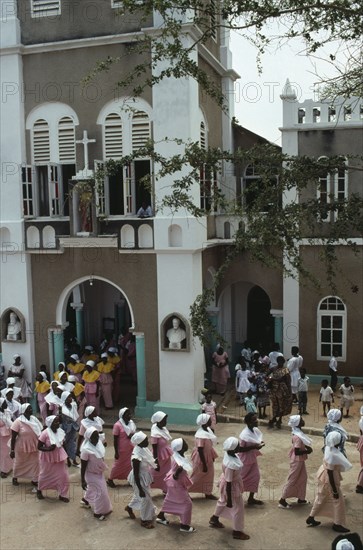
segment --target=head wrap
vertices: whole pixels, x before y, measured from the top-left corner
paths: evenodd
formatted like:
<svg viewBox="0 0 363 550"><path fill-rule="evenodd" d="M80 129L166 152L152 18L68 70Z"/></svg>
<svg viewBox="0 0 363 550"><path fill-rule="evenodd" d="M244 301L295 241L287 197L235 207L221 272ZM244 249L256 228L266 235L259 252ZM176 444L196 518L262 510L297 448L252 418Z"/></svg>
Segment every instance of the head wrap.
<svg viewBox="0 0 363 550"><path fill-rule="evenodd" d="M5 396L10 392L12 392L14 395L14 388L6 388L4 393L5 395Z"/></svg>
<svg viewBox="0 0 363 550"><path fill-rule="evenodd" d="M101 459L105 456L105 448L103 444L100 439L98 441L96 445L93 445L90 440L93 433L99 431L94 427L90 427L85 430L84 436L84 440L81 446L81 459L82 457L82 453L87 453L92 454Z"/></svg>
<svg viewBox="0 0 363 550"><path fill-rule="evenodd" d="M338 409L330 409L327 413L327 419L329 423L334 422L338 422L340 419L342 415L341 411Z"/></svg>
<svg viewBox="0 0 363 550"><path fill-rule="evenodd" d="M79 356L76 354L72 354L70 357L76 361L78 362L79 360Z"/></svg>
<svg viewBox="0 0 363 550"><path fill-rule="evenodd" d="M76 402L72 399L72 400L69 407L65 404L66 399L72 394L68 391L63 391L62 396L61 394L62 410L62 414L70 418L71 418L71 420L75 422L79 417L77 406Z"/></svg>
<svg viewBox="0 0 363 550"><path fill-rule="evenodd" d="M18 358L20 358L20 355L18 354L14 354L13 357L14 361L15 360Z"/></svg>
<svg viewBox="0 0 363 550"><path fill-rule="evenodd" d="M136 432L136 426L133 420L131 418L128 423L126 423L123 417L124 413L128 410L129 410L128 407L124 407L119 410L119 421L125 432L128 437Z"/></svg>
<svg viewBox="0 0 363 550"><path fill-rule="evenodd" d="M107 358L108 356L109 355L105 352L101 354L101 358Z"/></svg>
<svg viewBox="0 0 363 550"><path fill-rule="evenodd" d="M206 414L207 413L203 413L197 416L196 423L199 427L200 426L206 425L210 418L211 418L210 415Z"/></svg>
<svg viewBox="0 0 363 550"><path fill-rule="evenodd" d="M58 369L60 365L61 366L64 368L65 367L65 363L63 362L59 362L58 365Z"/></svg>
<svg viewBox="0 0 363 550"><path fill-rule="evenodd" d="M39 374L42 376L43 380L44 381L48 380L47 379L47 376L45 372L44 371L40 371Z"/></svg>
<svg viewBox="0 0 363 550"><path fill-rule="evenodd" d="M15 378L11 377L8 377L6 380L6 382L8 386L14 384L15 384Z"/></svg>
<svg viewBox="0 0 363 550"><path fill-rule="evenodd" d="M233 456L227 453L228 451L232 451L236 449L239 443L237 437L229 437L224 441L223 446L224 451L223 464L225 468L229 468L233 470L240 470L243 464L241 460L237 455Z"/></svg>
<svg viewBox="0 0 363 550"><path fill-rule="evenodd" d="M66 434L62 428L58 427L57 431L55 433L51 428L51 427L54 421L57 417L56 415L52 415L45 418L45 424L47 427L47 432L51 445L55 444L57 448L61 448L65 438Z"/></svg>
<svg viewBox="0 0 363 550"><path fill-rule="evenodd" d="M174 439L171 443L171 447L173 451L173 459L177 465L181 467L186 471L188 475L192 475L191 474L193 470L193 467L189 459L184 456L181 455L180 452L183 446L183 439L181 438L176 438L178 439Z"/></svg>
<svg viewBox="0 0 363 550"><path fill-rule="evenodd" d="M51 416L47 416L45 420L45 425L49 428L50 428L55 418L57 418L57 416L55 415L49 415Z"/></svg>
<svg viewBox="0 0 363 550"><path fill-rule="evenodd" d="M61 400L63 404L64 404L66 400L71 394L69 391L63 391L62 395L61 396Z"/></svg>
<svg viewBox="0 0 363 550"><path fill-rule="evenodd" d="M84 415L86 417L87 417L95 411L95 407L93 406L88 406L85 408Z"/></svg>
<svg viewBox="0 0 363 550"><path fill-rule="evenodd" d="M235 369L235 371L241 370L241 366L238 362L238 364L236 364Z"/></svg>
<svg viewBox="0 0 363 550"><path fill-rule="evenodd" d="M112 353L117 353L117 348L113 347L111 347L107 350Z"/></svg>
<svg viewBox="0 0 363 550"><path fill-rule="evenodd" d="M0 398L0 408L5 401L5 398L1 397Z"/></svg>
<svg viewBox="0 0 363 550"><path fill-rule="evenodd" d="M88 366L91 366L93 369L95 366L95 362L92 360L90 360L86 362L87 367Z"/></svg>
<svg viewBox="0 0 363 550"><path fill-rule="evenodd" d="M299 415L294 415L290 416L288 423L289 426L293 428L298 426L300 422L301 418L301 416Z"/></svg>
<svg viewBox="0 0 363 550"><path fill-rule="evenodd" d="M174 452L178 452L182 449L183 445L183 439L181 438L176 438L178 439L174 439L171 443L171 447Z"/></svg>
<svg viewBox="0 0 363 550"><path fill-rule="evenodd" d="M143 441L144 441L147 436L144 432L140 431L137 431L131 438L131 442L134 446L138 445Z"/></svg>
<svg viewBox="0 0 363 550"><path fill-rule="evenodd" d="M251 430L247 425L241 432L239 436L239 440L254 444L261 444L263 437L262 432L258 429L260 428L255 427Z"/></svg>
<svg viewBox="0 0 363 550"><path fill-rule="evenodd" d="M355 548L355 547L349 540L345 538L338 541L336 545L336 550L354 550Z"/></svg>
<svg viewBox="0 0 363 550"><path fill-rule="evenodd" d="M7 408L3 411L0 410L0 418L7 428L10 428L12 424L12 416L11 411L7 410L9 409ZM5 398L1 397L0 398L0 408L6 400Z"/></svg>
<svg viewBox="0 0 363 550"><path fill-rule="evenodd" d="M92 352L93 351L93 347L91 345L87 345L86 347L85 345L85 350Z"/></svg>
<svg viewBox="0 0 363 550"><path fill-rule="evenodd" d="M335 447L341 443L342 434L337 431L332 431L327 434L325 442L324 458L325 462L332 466L339 465L341 471L346 471L352 468L352 465L340 450Z"/></svg>
<svg viewBox="0 0 363 550"><path fill-rule="evenodd" d="M61 371L59 374L59 380L61 380L61 379L65 374L67 377L67 381L68 379L68 373L65 371Z"/></svg>
<svg viewBox="0 0 363 550"><path fill-rule="evenodd" d="M229 437L224 441L223 446L224 451L229 451L234 450L237 448L238 444L239 443L237 438L235 437Z"/></svg>
<svg viewBox="0 0 363 550"><path fill-rule="evenodd" d="M158 411L154 413L151 418L151 422L154 423L160 422L166 415L167 417L166 413L165 413L161 411Z"/></svg>
<svg viewBox="0 0 363 550"><path fill-rule="evenodd" d="M39 421L35 416L31 415L29 419L25 417L24 412L30 407L30 403L25 403L20 406L20 413L19 420L24 423L30 426L34 433L39 437L42 431L42 425Z"/></svg>

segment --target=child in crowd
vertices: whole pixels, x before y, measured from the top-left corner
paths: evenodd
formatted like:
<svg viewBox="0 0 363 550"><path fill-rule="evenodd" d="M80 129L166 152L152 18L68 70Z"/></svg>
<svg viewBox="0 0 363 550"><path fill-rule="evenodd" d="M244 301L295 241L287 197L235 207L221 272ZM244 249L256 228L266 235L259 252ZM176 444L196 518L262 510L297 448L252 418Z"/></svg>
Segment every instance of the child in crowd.
<svg viewBox="0 0 363 550"><path fill-rule="evenodd" d="M244 403L247 415L249 413L257 413L256 402L256 398L253 394L252 389L249 389L245 398L244 399Z"/></svg>
<svg viewBox="0 0 363 550"><path fill-rule="evenodd" d="M353 395L354 391L354 387L351 384L350 378L348 377L344 377L344 383L340 386L341 400L341 405L340 409L343 417L343 409L346 408L346 413L345 418L349 418L349 410L352 405L354 401L354 397Z"/></svg>
<svg viewBox="0 0 363 550"><path fill-rule="evenodd" d="M236 371L236 377L235 381L236 389L240 399L240 405L244 405L244 399L247 393L251 386L249 379L251 375L250 370L247 369L247 365L243 358L240 359L241 368Z"/></svg>
<svg viewBox="0 0 363 550"><path fill-rule="evenodd" d="M306 374L306 370L303 366L299 370L300 374L297 387L298 389L298 405L299 415L303 414L308 415L307 408L307 401L309 377Z"/></svg>
<svg viewBox="0 0 363 550"><path fill-rule="evenodd" d="M216 403L212 400L212 392L208 391L205 394L205 403L203 403L201 408L203 413L204 413L208 414L211 418L211 425L210 427L214 433L217 421L217 407Z"/></svg>
<svg viewBox="0 0 363 550"><path fill-rule="evenodd" d="M270 406L269 393L266 377L267 375L267 364L261 363L260 371L256 376L256 387L257 405L259 413L259 419L263 419L267 417L266 412L266 406Z"/></svg>
<svg viewBox="0 0 363 550"><path fill-rule="evenodd" d="M325 417L327 416L327 412L328 410L329 412L331 403L334 402L334 394L332 388L328 385L328 381L327 379L323 379L321 383L321 386L319 398L319 402L323 402L323 416Z"/></svg>

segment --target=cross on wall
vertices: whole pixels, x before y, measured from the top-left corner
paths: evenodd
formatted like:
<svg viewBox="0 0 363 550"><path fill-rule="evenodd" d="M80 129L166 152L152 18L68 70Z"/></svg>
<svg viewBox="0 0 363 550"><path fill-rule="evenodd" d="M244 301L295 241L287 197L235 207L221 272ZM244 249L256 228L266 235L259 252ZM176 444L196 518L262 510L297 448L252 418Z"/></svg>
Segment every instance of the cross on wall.
<svg viewBox="0 0 363 550"><path fill-rule="evenodd" d="M81 140L76 140L77 145L78 144L83 144L84 148L84 166L83 170L88 170L89 166L88 148L88 144L90 143L94 143L97 141L94 139L88 139L88 134L87 130L83 130L83 139Z"/></svg>

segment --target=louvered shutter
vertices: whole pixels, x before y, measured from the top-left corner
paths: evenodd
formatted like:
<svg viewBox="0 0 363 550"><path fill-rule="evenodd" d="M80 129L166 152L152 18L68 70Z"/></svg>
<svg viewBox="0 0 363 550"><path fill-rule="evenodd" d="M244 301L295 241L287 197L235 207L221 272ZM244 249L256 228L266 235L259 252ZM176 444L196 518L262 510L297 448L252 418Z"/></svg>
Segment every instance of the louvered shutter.
<svg viewBox="0 0 363 550"><path fill-rule="evenodd" d="M122 124L121 117L116 113L111 113L106 117L104 127L104 137L105 155L105 159L119 159L123 157Z"/></svg>
<svg viewBox="0 0 363 550"><path fill-rule="evenodd" d="M142 111L138 111L133 114L132 123L132 151L135 152L140 148L145 146L146 142L150 139L150 122L147 113Z"/></svg>
<svg viewBox="0 0 363 550"><path fill-rule="evenodd" d="M32 0L32 17L39 16L45 16L56 15L60 14L61 8L61 4L60 0Z"/></svg>
<svg viewBox="0 0 363 550"><path fill-rule="evenodd" d="M58 133L59 155L59 160L62 164L62 162L75 162L75 127L72 118L68 117L63 117L58 124Z"/></svg>
<svg viewBox="0 0 363 550"><path fill-rule="evenodd" d="M206 150L206 131L204 122L201 122L200 127L200 145L201 149Z"/></svg>
<svg viewBox="0 0 363 550"><path fill-rule="evenodd" d="M46 163L50 161L50 144L49 127L47 122L43 119L38 119L40 120L35 121L33 128L33 154L34 162L40 164Z"/></svg>

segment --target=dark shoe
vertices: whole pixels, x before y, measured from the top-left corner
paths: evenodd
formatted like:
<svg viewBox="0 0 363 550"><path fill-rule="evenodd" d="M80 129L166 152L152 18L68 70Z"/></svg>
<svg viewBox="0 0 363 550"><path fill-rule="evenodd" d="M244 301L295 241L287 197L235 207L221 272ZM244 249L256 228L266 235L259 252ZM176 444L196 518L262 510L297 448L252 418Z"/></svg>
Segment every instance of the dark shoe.
<svg viewBox="0 0 363 550"><path fill-rule="evenodd" d="M70 502L70 499L66 497L64 497L60 495L59 496L59 500L63 502L68 503Z"/></svg>
<svg viewBox="0 0 363 550"><path fill-rule="evenodd" d="M305 500L299 499L298 499L297 503L302 505L309 504L309 501L304 499Z"/></svg>
<svg viewBox="0 0 363 550"><path fill-rule="evenodd" d="M35 487L39 486L38 485L38 482L36 481L31 481L31 484Z"/></svg>
<svg viewBox="0 0 363 550"><path fill-rule="evenodd" d="M128 513L130 519L136 519L136 517L131 507L127 506L126 506L124 510Z"/></svg>
<svg viewBox="0 0 363 550"><path fill-rule="evenodd" d="M205 498L211 500L218 500L218 499L215 495L211 494L205 494Z"/></svg>
<svg viewBox="0 0 363 550"><path fill-rule="evenodd" d="M244 540L249 540L250 538L250 536L240 531L233 531L233 539Z"/></svg>
<svg viewBox="0 0 363 550"><path fill-rule="evenodd" d="M17 478L13 478L12 481L12 485L17 486L19 486L19 482L18 482Z"/></svg>
<svg viewBox="0 0 363 550"><path fill-rule="evenodd" d="M5 478L9 475L7 473L3 472L1 472L0 475L1 478Z"/></svg>
<svg viewBox="0 0 363 550"><path fill-rule="evenodd" d="M209 526L215 528L224 528L224 524L221 523L218 518L216 519L212 517L211 517L209 521Z"/></svg>
<svg viewBox="0 0 363 550"><path fill-rule="evenodd" d="M39 500L43 500L45 498L40 490L37 490L37 499Z"/></svg>
<svg viewBox="0 0 363 550"><path fill-rule="evenodd" d="M277 421L276 423L276 427L277 429L281 429L281 423L282 425L281 421Z"/></svg>
<svg viewBox="0 0 363 550"><path fill-rule="evenodd" d="M285 501L287 500L281 499L279 501L278 507L284 509L289 509L292 507Z"/></svg>
<svg viewBox="0 0 363 550"><path fill-rule="evenodd" d="M350 531L349 529L337 524L334 524L332 528L335 531L339 533L346 533Z"/></svg>
<svg viewBox="0 0 363 550"><path fill-rule="evenodd" d="M320 522L315 520L313 517L309 516L306 521L306 524L311 527L315 527L320 525L322 523Z"/></svg>
<svg viewBox="0 0 363 550"><path fill-rule="evenodd" d="M263 501L256 499L252 498L254 499L248 499L247 502L248 505L262 505L264 504Z"/></svg>
<svg viewBox="0 0 363 550"><path fill-rule="evenodd" d="M108 479L106 483L107 483L107 485L111 488L115 488L117 487L113 480L109 479Z"/></svg>
<svg viewBox="0 0 363 550"><path fill-rule="evenodd" d="M363 494L363 486L357 485L355 491L355 492L359 494Z"/></svg>
<svg viewBox="0 0 363 550"><path fill-rule="evenodd" d="M274 427L274 423L271 419L268 423L267 427L269 428L267 429L272 429Z"/></svg>
<svg viewBox="0 0 363 550"><path fill-rule="evenodd" d="M304 415L308 415L310 414L306 411L304 411L303 413Z"/></svg>

